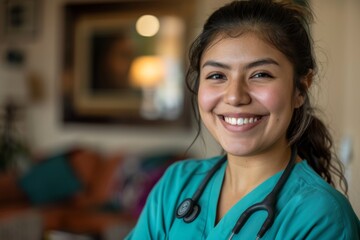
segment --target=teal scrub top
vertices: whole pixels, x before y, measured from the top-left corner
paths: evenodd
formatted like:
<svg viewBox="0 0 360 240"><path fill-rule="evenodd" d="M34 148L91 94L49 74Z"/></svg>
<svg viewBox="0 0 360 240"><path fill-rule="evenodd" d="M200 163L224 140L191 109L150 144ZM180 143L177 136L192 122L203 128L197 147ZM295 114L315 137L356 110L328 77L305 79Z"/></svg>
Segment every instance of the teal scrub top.
<svg viewBox="0 0 360 240"><path fill-rule="evenodd" d="M217 204L225 172L226 164L225 162L210 180L200 198L199 203L201 210L197 218L192 223L186 223L181 219L176 218L175 213L176 209L184 199L191 198L208 172L221 157L216 157L211 159L199 160L189 160L178 162L171 166L150 193L145 206L135 227L125 239L129 240L160 239L180 240L187 239L200 239L215 240L228 239L235 224L242 212L250 206L262 200L273 188L277 182L282 172L277 173L261 184L235 204L216 225ZM273 225L261 239L277 239L281 240L294 239L317 239L356 240L360 239L360 222L347 199L315 173L305 160L296 164L289 178L278 196L276 207L276 215ZM260 228L267 216L266 211L258 211L251 216L240 231L233 239L255 239Z"/></svg>

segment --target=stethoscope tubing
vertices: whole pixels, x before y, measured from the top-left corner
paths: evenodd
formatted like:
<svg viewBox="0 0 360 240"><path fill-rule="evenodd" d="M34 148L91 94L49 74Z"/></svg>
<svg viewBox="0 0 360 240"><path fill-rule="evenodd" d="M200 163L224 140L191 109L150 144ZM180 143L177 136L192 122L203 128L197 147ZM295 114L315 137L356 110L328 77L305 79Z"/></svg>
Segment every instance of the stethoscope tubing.
<svg viewBox="0 0 360 240"><path fill-rule="evenodd" d="M198 202L203 192L206 187L207 184L215 173L227 160L227 156L225 154L216 164L214 167L212 167L208 174L206 176L203 180L195 193L192 198L194 202Z"/></svg>

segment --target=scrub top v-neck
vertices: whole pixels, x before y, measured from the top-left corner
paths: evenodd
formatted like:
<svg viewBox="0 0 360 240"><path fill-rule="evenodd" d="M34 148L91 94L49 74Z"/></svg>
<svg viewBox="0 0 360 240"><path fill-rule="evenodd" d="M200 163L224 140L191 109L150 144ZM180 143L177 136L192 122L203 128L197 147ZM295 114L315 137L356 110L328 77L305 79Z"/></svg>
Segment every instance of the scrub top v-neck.
<svg viewBox="0 0 360 240"><path fill-rule="evenodd" d="M199 200L201 210L199 215L192 223L186 223L182 220L175 217L175 210L184 199L192 197L209 170L221 157L216 157L211 159L199 160L189 160L176 163L169 168L150 194L144 209L136 226L126 239L168 239L172 240L195 239L217 240L228 239L235 224L242 212L250 206L261 201L274 187L281 175L282 171L269 178L235 204L215 226L218 201L227 163L224 163L209 181ZM360 225L359 220L345 197L329 185L313 171L305 160L300 163L296 164L288 180L279 194L277 201L275 222L262 239L344 239L360 240ZM255 239L257 234L267 215L263 210L252 215L237 235L232 239Z"/></svg>
<svg viewBox="0 0 360 240"><path fill-rule="evenodd" d="M228 238L230 235L233 227L242 213L249 207L254 204L258 202L263 200L266 195L268 195L275 185L277 181L281 175L281 173L276 174L265 181L246 195L233 206L223 217L219 222L215 225L217 210L218 201L220 197L220 193L224 178L226 166L224 164L221 170L215 177L214 175L214 180L211 193L207 197L208 197L207 201L209 202L208 215L209 217L207 222L206 235L204 234L205 239L218 239L219 235ZM246 232L247 230L246 236L249 236L251 231L253 233L254 239L267 215L265 212L255 212L249 220L249 224L247 223Z"/></svg>

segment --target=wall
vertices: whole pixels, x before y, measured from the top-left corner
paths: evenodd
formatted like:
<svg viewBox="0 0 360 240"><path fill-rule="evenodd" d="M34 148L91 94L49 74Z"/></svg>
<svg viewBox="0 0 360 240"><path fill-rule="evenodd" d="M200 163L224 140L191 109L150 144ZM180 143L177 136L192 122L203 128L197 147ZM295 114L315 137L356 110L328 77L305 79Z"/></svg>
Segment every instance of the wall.
<svg viewBox="0 0 360 240"><path fill-rule="evenodd" d="M360 122L360 109L358 105L360 101L360 96L357 91L360 87L358 71L360 64L358 57L360 54L360 48L358 44L360 41L360 33L359 29L360 19L360 2L357 0L348 0L344 1L332 0L312 0L315 15L316 13L316 22L313 27L313 36L317 46L316 50L320 64L320 69L319 73L320 81L318 94L319 100L319 107L326 115L327 121L335 137L335 144L340 154L343 147L343 139L347 138L351 139L351 162L346 166L349 185L349 197L359 217L360 215L360 188L358 184L360 180L358 172L360 168L360 127L358 123Z"/></svg>
<svg viewBox="0 0 360 240"><path fill-rule="evenodd" d="M345 128L343 128L344 134L349 135L353 140L353 153L352 158L353 160L350 166L351 171L350 186L350 200L354 203L358 216L360 215L360 187L358 183L360 182L360 175L358 174L360 167L360 110L359 106L360 98L358 91L360 88L360 84L358 72L360 68L360 63L359 59L360 53L360 32L359 28L360 20L360 1L356 0L352 0L347 6L347 29L345 45L346 47L346 63L347 81L345 92L347 93L345 98L344 107L345 111L344 118L345 118L344 123Z"/></svg>
<svg viewBox="0 0 360 240"><path fill-rule="evenodd" d="M317 45L316 50L320 63L318 91L313 92L318 101L319 108L323 110L330 126L335 136L337 147L340 147L341 138L348 136L352 139L352 147L353 151L352 160L348 168L350 188L350 200L360 217L360 187L356 183L360 182L360 175L356 174L360 167L360 128L358 124L360 120L360 113L358 105L360 101L360 94L356 94L360 86L358 76L360 49L358 44L360 40L360 32L358 26L360 22L360 2L356 0L317 0L313 2L316 17L316 22L313 27L314 38ZM37 149L50 149L80 141L107 150L124 149L132 151L144 151L161 146L165 148L179 147L185 149L193 138L194 132L160 132L147 129L133 129L125 127L120 127L113 129L102 128L92 129L86 127L80 128L65 128L60 122L58 98L59 94L61 43L61 18L60 9L65 0L44 0L43 21L41 31L36 42L21 45L26 51L28 57L25 72L33 71L41 73L45 85L46 101L31 106L27 113L27 131L33 146ZM205 0L197 0L198 14L194 17L195 23L195 29L194 34L200 30L203 21L213 9L229 1ZM205 151L201 143L195 146L194 152L199 155L211 155L218 152L218 146L208 139L208 146ZM0 65L0 95L3 95L4 77L10 75L9 70ZM0 42L0 52L7 46ZM9 45L21 44L13 42Z"/></svg>

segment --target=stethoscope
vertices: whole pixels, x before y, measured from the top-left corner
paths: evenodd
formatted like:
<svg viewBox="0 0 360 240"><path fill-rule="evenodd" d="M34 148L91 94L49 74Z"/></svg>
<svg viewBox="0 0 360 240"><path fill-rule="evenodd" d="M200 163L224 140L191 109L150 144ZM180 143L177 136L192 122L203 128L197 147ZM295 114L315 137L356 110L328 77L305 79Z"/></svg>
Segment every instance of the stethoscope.
<svg viewBox="0 0 360 240"><path fill-rule="evenodd" d="M263 201L257 203L249 207L241 214L233 228L229 240L230 240L237 234L252 214L257 211L264 210L267 212L267 217L260 229L257 235L256 240L260 239L272 225L274 221L275 217L276 199L283 186L286 182L295 164L295 160L297 155L297 148L292 146L291 156L289 162L286 167L280 178L271 192L265 197ZM201 209L198 203L200 197L209 181L215 173L227 159L226 154L213 166L205 177L196 191L192 198L188 198L183 201L176 210L176 218L182 218L185 223L190 223L196 219L199 214Z"/></svg>

